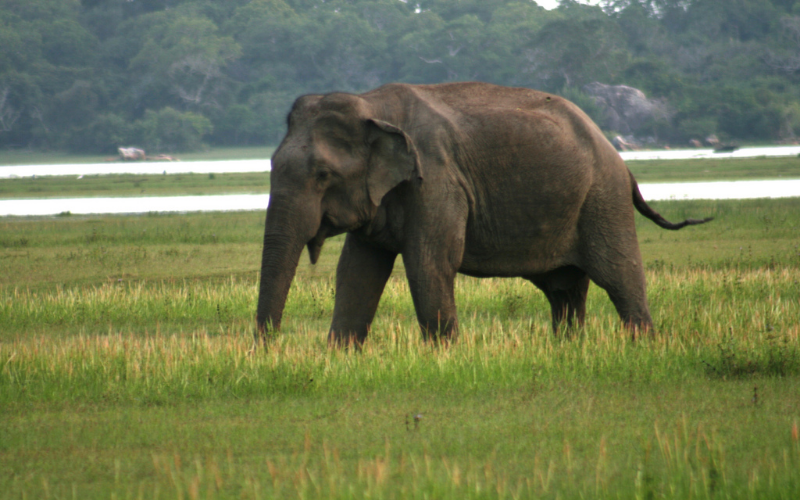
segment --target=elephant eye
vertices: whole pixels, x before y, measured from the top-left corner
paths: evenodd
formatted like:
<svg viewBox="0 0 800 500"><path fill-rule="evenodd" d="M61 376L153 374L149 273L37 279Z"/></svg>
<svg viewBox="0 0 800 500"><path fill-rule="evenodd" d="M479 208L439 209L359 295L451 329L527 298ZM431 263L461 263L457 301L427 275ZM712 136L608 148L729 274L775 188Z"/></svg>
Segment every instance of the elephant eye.
<svg viewBox="0 0 800 500"><path fill-rule="evenodd" d="M317 179L320 181L324 181L328 179L330 174L327 170L322 170L317 173Z"/></svg>

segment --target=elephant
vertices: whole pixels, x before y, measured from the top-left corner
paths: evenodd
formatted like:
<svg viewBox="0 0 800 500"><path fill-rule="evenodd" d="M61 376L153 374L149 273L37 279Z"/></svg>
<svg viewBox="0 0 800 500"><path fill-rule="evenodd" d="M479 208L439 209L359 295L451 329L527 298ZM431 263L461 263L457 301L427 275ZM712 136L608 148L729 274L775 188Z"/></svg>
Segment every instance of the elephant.
<svg viewBox="0 0 800 500"><path fill-rule="evenodd" d="M526 88L513 88L475 82L428 85L391 83L359 95L339 92L298 97L287 116L287 133L272 157L271 189L266 218L257 310L256 341L264 340L279 330L285 303L304 246L314 264L327 237L347 233L336 271L334 312L328 338L330 345L361 344L366 340L382 294L397 257L401 255L423 339L446 342L456 337L459 330L453 284L458 273L476 277L522 277L543 291L550 304L553 332L562 324L584 323L586 298L590 280L606 291L625 325L636 335L653 327L646 296L645 276L634 225L634 208L661 227L673 230L711 220L688 219L676 224L668 221L646 204L630 171L596 124L578 106L558 96Z"/></svg>

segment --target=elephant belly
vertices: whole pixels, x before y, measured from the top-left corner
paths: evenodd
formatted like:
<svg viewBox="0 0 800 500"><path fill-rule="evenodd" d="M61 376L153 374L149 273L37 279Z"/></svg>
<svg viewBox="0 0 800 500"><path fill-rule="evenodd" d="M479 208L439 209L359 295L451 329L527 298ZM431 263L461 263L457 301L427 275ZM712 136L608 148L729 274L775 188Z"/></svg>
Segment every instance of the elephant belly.
<svg viewBox="0 0 800 500"><path fill-rule="evenodd" d="M468 238L459 272L476 277L489 277L494 276L505 277L538 275L568 265L579 265L577 252L572 230L567 233L549 238L527 238L523 236L515 238L504 238L499 241L479 242Z"/></svg>
<svg viewBox="0 0 800 500"><path fill-rule="evenodd" d="M538 192L514 190L509 185L493 192L506 194L502 197L494 196L483 197L476 205L476 209L469 216L464 240L465 244L460 272L477 276L527 276L547 272L565 265L578 265L578 221L584 193L561 189L558 194L546 193L542 188Z"/></svg>

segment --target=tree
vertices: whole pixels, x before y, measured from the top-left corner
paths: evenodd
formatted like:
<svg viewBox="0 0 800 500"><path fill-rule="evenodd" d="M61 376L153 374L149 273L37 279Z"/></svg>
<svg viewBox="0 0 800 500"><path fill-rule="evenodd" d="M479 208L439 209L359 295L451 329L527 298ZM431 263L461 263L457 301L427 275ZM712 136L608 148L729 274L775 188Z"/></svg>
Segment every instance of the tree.
<svg viewBox="0 0 800 500"><path fill-rule="evenodd" d="M55 112L51 113L50 125L57 128L61 131L67 131L73 128L80 128L92 121L97 114L99 106L99 98L91 82L86 80L75 80L72 86L68 89L55 95L51 107Z"/></svg>
<svg viewBox="0 0 800 500"><path fill-rule="evenodd" d="M486 54L483 45L485 41L485 26L477 16L468 14L449 21L445 21L432 13L426 15L430 19L422 25L423 30L410 33L400 41L405 53L405 78L415 81L433 82L442 81L474 80L479 79L484 68L482 56Z"/></svg>
<svg viewBox="0 0 800 500"><path fill-rule="evenodd" d="M67 149L76 152L98 154L117 154L117 148L129 146L137 142L135 126L116 114L110 113L97 116L88 126L74 129L69 135L67 143Z"/></svg>
<svg viewBox="0 0 800 500"><path fill-rule="evenodd" d="M665 30L654 13L652 5L645 1L630 1L623 9L617 5L618 10L613 10L611 14L614 18L627 39L628 48L634 55L648 58L652 54L663 54L674 49L674 45L667 35Z"/></svg>
<svg viewBox="0 0 800 500"><path fill-rule="evenodd" d="M199 150L202 146L202 139L213 131L212 123L204 116L190 112L180 112L170 107L166 107L158 111L148 110L143 119L136 124L140 130L142 143L148 151L159 152L183 152Z"/></svg>
<svg viewBox="0 0 800 500"><path fill-rule="evenodd" d="M779 72L794 76L800 71L800 16L795 15L791 16L785 16L780 19L781 28L779 41L783 43L777 43L767 51L766 60L770 67Z"/></svg>
<svg viewBox="0 0 800 500"><path fill-rule="evenodd" d="M479 18L484 23L488 23L492 18L496 10L500 8L505 4L510 3L506 0L423 0L417 3L420 9L434 12L446 21L451 21L466 15L471 15Z"/></svg>
<svg viewBox="0 0 800 500"><path fill-rule="evenodd" d="M0 11L12 14L20 19L25 21L42 20L48 22L53 22L60 19L74 18L78 13L81 7L81 0L27 0L23 1L15 0L0 0Z"/></svg>
<svg viewBox="0 0 800 500"><path fill-rule="evenodd" d="M60 19L55 21L48 22L40 21L35 23L41 34L43 55L48 62L54 65L71 67L82 66L88 66L92 64L98 40L75 20L71 19Z"/></svg>
<svg viewBox="0 0 800 500"><path fill-rule="evenodd" d="M293 86L297 84L298 62L296 58L296 41L306 36L305 25L301 17L283 0L256 0L235 10L232 16L223 26L223 31L233 36L242 49L242 55L235 67L235 72L238 79L245 82L261 81L268 76L272 77L272 83L285 82L286 85Z"/></svg>
<svg viewBox="0 0 800 500"><path fill-rule="evenodd" d="M264 131L259 125L258 114L249 106L237 104L228 107L220 119L214 125L214 135L213 140L218 143L229 145L241 145L258 144L263 142L263 137Z"/></svg>
<svg viewBox="0 0 800 500"><path fill-rule="evenodd" d="M215 127L207 139L221 145L279 141L285 129L285 113L298 94L335 91L361 92L391 81L431 83L472 79L565 93L581 100L580 87L589 82L630 85L668 102L677 112L673 121L656 124L660 134L682 140L685 130L714 129L717 133L759 139L791 137L797 120L794 110L800 103L800 4L793 0L602 0L603 9L574 0L561 0L559 8L548 11L529 0L85 0L0 0L0 146L64 147L96 123L113 124L111 117L140 125L147 112L168 108L204 115ZM728 88L740 96L728 101Z"/></svg>
<svg viewBox="0 0 800 500"><path fill-rule="evenodd" d="M531 2L508 2L496 9L488 26L487 45L492 47L494 68L491 81L502 84L519 85L536 85L526 65L531 47L543 27L552 21L562 19L563 15L555 10L548 11Z"/></svg>
<svg viewBox="0 0 800 500"><path fill-rule="evenodd" d="M566 18L548 23L526 47L524 71L530 74L532 84L546 89L555 90L565 87L578 87L595 80L610 83L617 83L630 58L623 36L617 25L606 18L595 17L583 19Z"/></svg>
<svg viewBox="0 0 800 500"><path fill-rule="evenodd" d="M174 103L189 109L199 109L219 106L219 97L224 87L223 68L241 54L241 48L231 37L219 35L217 26L208 19L176 15L162 14L159 22L148 31L147 38L139 52L130 62L130 71L141 76L140 81L152 95L144 96L146 104L169 102ZM168 99L162 94L165 90L174 98Z"/></svg>
<svg viewBox="0 0 800 500"><path fill-rule="evenodd" d="M353 92L364 91L376 86L383 82L389 66L384 59L388 53L387 36L385 32L375 30L366 20L353 16L348 16L340 12L323 10L302 18L300 28L303 33L315 33L315 36L301 36L296 39L292 49L297 80L305 83L304 88L313 91L329 91L336 90Z"/></svg>
<svg viewBox="0 0 800 500"><path fill-rule="evenodd" d="M0 18L0 55L0 73L8 71L25 71L42 58L42 38L38 30L30 23L15 19L4 20Z"/></svg>
<svg viewBox="0 0 800 500"><path fill-rule="evenodd" d="M46 132L46 127L42 127L42 118L41 113L43 97L41 90L35 81L29 74L12 71L0 74L0 146L25 146L32 142L36 133Z"/></svg>
<svg viewBox="0 0 800 500"><path fill-rule="evenodd" d="M731 39L745 42L751 40L764 37L777 27L779 13L770 0L695 0L687 7L684 28L685 33L695 33L702 37Z"/></svg>

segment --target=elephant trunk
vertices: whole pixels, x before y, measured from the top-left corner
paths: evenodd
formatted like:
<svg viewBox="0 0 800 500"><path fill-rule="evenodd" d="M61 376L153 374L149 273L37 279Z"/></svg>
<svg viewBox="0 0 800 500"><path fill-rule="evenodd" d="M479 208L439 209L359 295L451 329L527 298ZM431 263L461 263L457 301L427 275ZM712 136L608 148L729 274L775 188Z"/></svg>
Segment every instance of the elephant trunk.
<svg viewBox="0 0 800 500"><path fill-rule="evenodd" d="M272 198L268 209L264 235L257 315L257 332L256 341L264 340L269 333L279 330L286 300L304 246L309 239L307 230L298 223L298 213L281 205L278 200Z"/></svg>

